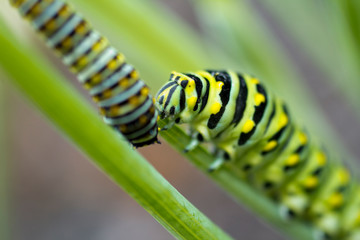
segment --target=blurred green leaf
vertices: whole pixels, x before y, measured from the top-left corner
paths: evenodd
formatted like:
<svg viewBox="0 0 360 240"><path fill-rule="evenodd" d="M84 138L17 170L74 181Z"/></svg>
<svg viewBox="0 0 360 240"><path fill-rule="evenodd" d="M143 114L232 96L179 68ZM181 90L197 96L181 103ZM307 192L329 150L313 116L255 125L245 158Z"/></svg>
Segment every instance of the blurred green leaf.
<svg viewBox="0 0 360 240"><path fill-rule="evenodd" d="M308 64L313 66L332 84L335 89L339 89L352 107L360 120L360 108L357 106L360 99L358 92L360 88L360 55L359 34L360 30L359 19L360 11L358 1L339 0L319 1L308 0L300 1L284 1L277 0L273 1L258 1L272 17L277 20L277 24L288 34L294 44L305 58Z"/></svg>

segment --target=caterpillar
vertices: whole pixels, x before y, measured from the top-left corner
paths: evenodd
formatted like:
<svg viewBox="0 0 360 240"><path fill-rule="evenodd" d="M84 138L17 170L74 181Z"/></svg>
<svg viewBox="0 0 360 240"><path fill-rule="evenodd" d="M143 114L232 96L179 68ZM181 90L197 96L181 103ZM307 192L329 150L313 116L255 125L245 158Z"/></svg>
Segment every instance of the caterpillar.
<svg viewBox="0 0 360 240"><path fill-rule="evenodd" d="M126 63L124 55L111 46L108 40L92 28L88 22L65 2L61 0L10 0L10 3L19 10L20 14L26 19L30 21L34 29L38 32L45 38L48 46L53 49L62 59L65 64L76 74L78 79L88 91L99 107L101 115L106 123L122 133L135 147L139 147L157 142L158 127L157 126L157 112L153 103L153 99L149 94L149 88L140 78L138 73L131 64Z"/></svg>
<svg viewBox="0 0 360 240"><path fill-rule="evenodd" d="M278 204L281 213L286 218L298 218L317 227L315 232L323 239L360 239L360 186L355 181L348 168L331 155L301 127L295 123L285 103L266 88L258 79L245 74L241 74L231 71L206 70L188 73L172 72L169 80L158 92L156 96L156 105L161 119L167 119L168 123L163 129L168 129L175 124L187 123L190 129L191 141L184 151L190 151L203 142L207 142L214 145L216 159L211 165L209 170L213 171L221 167L224 162L232 160L242 178L259 191L263 193Z"/></svg>

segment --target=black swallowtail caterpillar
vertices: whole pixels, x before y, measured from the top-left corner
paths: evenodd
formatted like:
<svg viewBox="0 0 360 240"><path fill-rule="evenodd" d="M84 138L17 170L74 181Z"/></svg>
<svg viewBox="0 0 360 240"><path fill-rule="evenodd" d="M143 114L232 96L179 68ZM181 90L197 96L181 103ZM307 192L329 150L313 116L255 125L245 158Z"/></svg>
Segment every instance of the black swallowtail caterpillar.
<svg viewBox="0 0 360 240"><path fill-rule="evenodd" d="M79 80L89 92L93 99L99 106L105 122L121 132L135 147L139 147L157 142L157 112L153 103L153 99L149 94L149 89L142 80L140 80L138 72L130 65L125 62L125 57L109 44L108 40L95 31L83 17L72 9L68 4L61 0L10 0L11 4L17 8L22 16L30 21L36 31L37 31L46 39L48 46L54 49L56 53L62 57L63 61L77 76Z"/></svg>
<svg viewBox="0 0 360 240"><path fill-rule="evenodd" d="M202 142L211 142L214 146L217 160L211 165L210 170L218 169L224 161L235 160L243 178L256 188L263 192L280 205L281 213L288 217L301 219L314 224L324 239L360 239L360 186L356 184L348 169L334 159L302 128L295 124L284 102L267 90L256 78L231 71L215 71L210 70L191 73L184 73L172 72L169 81L158 92L156 98L156 105L162 119L168 119L168 124L164 128L169 128L175 123L189 123L192 140L185 150L189 151Z"/></svg>

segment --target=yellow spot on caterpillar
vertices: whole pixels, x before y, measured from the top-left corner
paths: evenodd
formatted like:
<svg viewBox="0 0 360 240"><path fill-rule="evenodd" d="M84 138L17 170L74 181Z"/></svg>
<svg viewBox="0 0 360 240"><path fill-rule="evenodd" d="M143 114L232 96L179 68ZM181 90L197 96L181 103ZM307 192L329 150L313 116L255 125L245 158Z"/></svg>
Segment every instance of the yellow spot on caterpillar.
<svg viewBox="0 0 360 240"><path fill-rule="evenodd" d="M126 78L122 79L119 83L119 86L123 88L126 88L129 84L129 80Z"/></svg>
<svg viewBox="0 0 360 240"><path fill-rule="evenodd" d="M101 40L97 42L92 46L92 50L95 51L96 51L100 50L102 43L103 39L101 39Z"/></svg>
<svg viewBox="0 0 360 240"><path fill-rule="evenodd" d="M117 60L115 59L111 59L113 60L109 61L108 65L107 63L107 68L111 70L115 69L117 65Z"/></svg>
<svg viewBox="0 0 360 240"><path fill-rule="evenodd" d="M78 60L76 65L80 68L84 66L88 63L88 60L86 56L83 56Z"/></svg>
<svg viewBox="0 0 360 240"><path fill-rule="evenodd" d="M98 73L94 75L91 79L91 84L93 85L98 83L101 82L102 77L100 73Z"/></svg>
<svg viewBox="0 0 360 240"><path fill-rule="evenodd" d="M280 129L287 125L288 121L288 117L285 113L281 113L281 116L280 114L278 125Z"/></svg>
<svg viewBox="0 0 360 240"><path fill-rule="evenodd" d="M26 0L11 0L10 2L12 6L17 7L18 7L22 4L24 4L22 3Z"/></svg>
<svg viewBox="0 0 360 240"><path fill-rule="evenodd" d="M250 82L254 84L259 84L259 80L255 78L251 78Z"/></svg>
<svg viewBox="0 0 360 240"><path fill-rule="evenodd" d="M31 19L32 18L33 18L38 15L41 11L41 9L42 9L40 4L39 3L37 4L31 9L29 13Z"/></svg>
<svg viewBox="0 0 360 240"><path fill-rule="evenodd" d="M185 87L185 92L186 90L187 94L191 94L191 93L194 89L195 88L195 84L194 80L189 80L189 81L186 88Z"/></svg>
<svg viewBox="0 0 360 240"><path fill-rule="evenodd" d="M56 25L56 23L54 19L49 20L47 23L46 23L44 27L45 27L45 31L51 31L55 29Z"/></svg>
<svg viewBox="0 0 360 240"><path fill-rule="evenodd" d="M149 94L149 88L145 87L143 87L140 92L142 96L145 96ZM155 100L154 98L153 101Z"/></svg>
<svg viewBox="0 0 360 240"><path fill-rule="evenodd" d="M65 5L58 13L59 16L62 17L66 16L69 12L69 8L68 5Z"/></svg>
<svg viewBox="0 0 360 240"><path fill-rule="evenodd" d="M83 34L86 28L86 24L84 21L82 24L81 22L78 26L77 25L75 29L76 33L81 34L82 32Z"/></svg>
<svg viewBox="0 0 360 240"><path fill-rule="evenodd" d="M156 103L156 99L154 98L152 98L153 105L154 104Z"/></svg>
<svg viewBox="0 0 360 240"><path fill-rule="evenodd" d="M303 145L307 143L307 137L305 133L301 132L299 136L300 143Z"/></svg>
<svg viewBox="0 0 360 240"><path fill-rule="evenodd" d="M265 102L265 96L263 94L257 93L255 95L255 105L258 106L262 103Z"/></svg>
<svg viewBox="0 0 360 240"><path fill-rule="evenodd" d="M145 124L147 121L147 117L145 115L141 115L143 116L140 116L139 121L141 124Z"/></svg>
<svg viewBox="0 0 360 240"><path fill-rule="evenodd" d="M119 53L116 57L116 60L120 63L126 62L125 61L125 56L123 54Z"/></svg>
<svg viewBox="0 0 360 240"><path fill-rule="evenodd" d="M93 101L97 103L97 101L98 103L100 99L99 96L96 96L92 97Z"/></svg>
<svg viewBox="0 0 360 240"><path fill-rule="evenodd" d="M194 97L190 97L187 101L188 107L192 109L195 105L197 101L197 97L193 96Z"/></svg>
<svg viewBox="0 0 360 240"><path fill-rule="evenodd" d="M61 47L68 48L72 46L72 41L71 37L66 37L63 41L61 45L63 46Z"/></svg>
<svg viewBox="0 0 360 240"><path fill-rule="evenodd" d="M88 90L89 89L92 87L92 86L93 85L88 82L87 82L83 84L83 87Z"/></svg>
<svg viewBox="0 0 360 240"><path fill-rule="evenodd" d="M136 79L139 78L139 75L137 71L132 71L130 75L130 76L132 79Z"/></svg>
<svg viewBox="0 0 360 240"><path fill-rule="evenodd" d="M115 106L111 106L110 109L110 115L113 116L117 115L119 108L117 105L113 105Z"/></svg>
<svg viewBox="0 0 360 240"><path fill-rule="evenodd" d="M314 176L311 176L307 178L304 182L304 186L307 188L313 188L317 186L318 184L318 178Z"/></svg>
<svg viewBox="0 0 360 240"><path fill-rule="evenodd" d="M215 114L219 112L221 108L221 104L217 102L216 102L211 106L210 111L211 114Z"/></svg>
<svg viewBox="0 0 360 240"><path fill-rule="evenodd" d="M342 194L337 192L337 193L332 194L328 200L328 201L330 205L330 206L335 207L339 207L343 202L344 201L343 196Z"/></svg>
<svg viewBox="0 0 360 240"><path fill-rule="evenodd" d="M267 143L263 149L263 151L269 151L273 149L277 146L277 141L275 140L271 140L271 141Z"/></svg>
<svg viewBox="0 0 360 240"><path fill-rule="evenodd" d="M242 129L242 132L245 133L249 133L254 127L255 126L255 122L251 120L247 120L244 125Z"/></svg>
<svg viewBox="0 0 360 240"><path fill-rule="evenodd" d="M288 159L286 161L286 165L289 166L293 166L297 164L300 160L300 156L297 154L293 154L291 155L290 155Z"/></svg>
<svg viewBox="0 0 360 240"><path fill-rule="evenodd" d="M222 88L224 84L224 83L220 81L221 82L217 82L217 87L218 89L222 89Z"/></svg>
<svg viewBox="0 0 360 240"><path fill-rule="evenodd" d="M326 165L325 164L327 160L325 153L321 152L320 151L317 155L317 161L320 166Z"/></svg>
<svg viewBox="0 0 360 240"><path fill-rule="evenodd" d="M137 105L139 102L139 98L137 96L133 96L129 98L129 103L132 105Z"/></svg>
<svg viewBox="0 0 360 240"><path fill-rule="evenodd" d="M157 121L161 120L160 119L160 116L157 116ZM160 131L161 129L159 126L158 130Z"/></svg>
<svg viewBox="0 0 360 240"><path fill-rule="evenodd" d="M341 170L340 170L339 174L340 182L343 184L348 182L350 178L349 172L347 170L343 169Z"/></svg>
<svg viewBox="0 0 360 240"><path fill-rule="evenodd" d="M112 91L109 89L105 90L102 94L102 99L107 99L111 97L112 95Z"/></svg>

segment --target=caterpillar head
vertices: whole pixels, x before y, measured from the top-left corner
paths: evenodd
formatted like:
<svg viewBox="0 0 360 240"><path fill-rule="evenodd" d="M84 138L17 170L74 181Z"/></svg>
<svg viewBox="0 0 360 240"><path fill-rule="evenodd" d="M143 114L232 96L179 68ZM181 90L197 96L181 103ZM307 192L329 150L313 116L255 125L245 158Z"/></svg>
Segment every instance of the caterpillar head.
<svg viewBox="0 0 360 240"><path fill-rule="evenodd" d="M185 74L176 72L172 72L169 80L159 91L156 96L156 106L160 114L160 118L162 119L166 118L173 119L177 122L181 121L180 120L180 114L184 113L192 102L196 103L197 99L196 86L195 82L191 74Z"/></svg>

